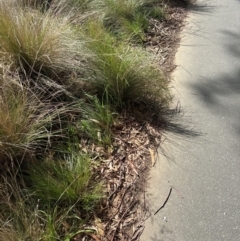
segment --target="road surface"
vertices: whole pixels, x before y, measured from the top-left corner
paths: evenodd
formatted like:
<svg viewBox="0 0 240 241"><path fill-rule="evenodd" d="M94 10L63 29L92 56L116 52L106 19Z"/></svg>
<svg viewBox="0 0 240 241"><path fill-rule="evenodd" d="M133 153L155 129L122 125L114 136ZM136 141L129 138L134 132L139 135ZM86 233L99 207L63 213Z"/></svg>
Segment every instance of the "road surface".
<svg viewBox="0 0 240 241"><path fill-rule="evenodd" d="M177 70L174 72L173 83L176 100L180 103L183 114L178 122L185 124L186 130L180 130L177 135L177 129L166 132L166 138L163 147L169 158L160 155L156 165L151 171L146 192L146 199L152 215L146 220L145 229L140 241L240 241L240 0L199 0L190 9L186 25L182 33L182 39L176 57ZM172 192L165 206L154 216L154 212L165 202L171 188ZM201 135L195 135L198 131Z"/></svg>

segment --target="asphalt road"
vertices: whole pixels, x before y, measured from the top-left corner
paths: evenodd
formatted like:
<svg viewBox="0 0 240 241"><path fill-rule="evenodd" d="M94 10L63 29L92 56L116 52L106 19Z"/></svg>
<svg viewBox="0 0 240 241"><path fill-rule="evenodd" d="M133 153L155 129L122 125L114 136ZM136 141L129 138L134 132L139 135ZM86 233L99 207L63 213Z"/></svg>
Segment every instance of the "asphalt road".
<svg viewBox="0 0 240 241"><path fill-rule="evenodd" d="M163 150L167 153L168 159L161 154L155 167L151 171L146 194L146 199L152 216L146 220L146 226L140 241L240 241L240 0L199 0L191 8L184 31L182 33L181 45L176 56L176 63L178 67L174 74L173 86L176 99L180 103L182 116L178 117L178 122L184 124L185 130L177 126L166 132ZM155 216L154 213L166 200L171 187L172 192L165 206Z"/></svg>

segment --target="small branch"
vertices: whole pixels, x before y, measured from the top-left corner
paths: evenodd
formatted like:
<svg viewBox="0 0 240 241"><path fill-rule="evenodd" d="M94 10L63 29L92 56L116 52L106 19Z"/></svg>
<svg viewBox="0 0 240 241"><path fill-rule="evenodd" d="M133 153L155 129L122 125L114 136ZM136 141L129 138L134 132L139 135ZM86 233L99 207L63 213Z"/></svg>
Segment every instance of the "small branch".
<svg viewBox="0 0 240 241"><path fill-rule="evenodd" d="M154 214L155 216L163 207L164 209L164 207L168 201L172 191L172 187L171 187L168 195L164 203L163 204Z"/></svg>

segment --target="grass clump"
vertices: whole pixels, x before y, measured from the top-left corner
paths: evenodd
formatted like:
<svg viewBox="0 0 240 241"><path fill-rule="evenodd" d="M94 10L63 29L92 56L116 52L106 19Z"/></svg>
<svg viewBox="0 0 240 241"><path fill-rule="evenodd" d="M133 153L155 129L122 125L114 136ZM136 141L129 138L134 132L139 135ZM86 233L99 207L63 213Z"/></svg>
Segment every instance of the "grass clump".
<svg viewBox="0 0 240 241"><path fill-rule="evenodd" d="M56 0L52 3L54 4L55 2L55 6L57 4L62 8L63 8L75 11L81 11L79 12L83 13L90 8L90 3L91 5L92 0L64 0L56 1Z"/></svg>
<svg viewBox="0 0 240 241"><path fill-rule="evenodd" d="M43 215L39 212L37 204L34 199L32 199L31 195L24 193L21 186L22 180L17 178L16 175L11 175L9 179L1 177L0 196L1 200L0 211L0 240L13 241L30 240L32 241L37 240L41 240L42 232L42 221Z"/></svg>
<svg viewBox="0 0 240 241"><path fill-rule="evenodd" d="M0 1L0 56L11 57L14 61L15 65L21 67L24 72L29 76L43 74L52 77L60 76L60 74L76 68L76 62L74 58L78 53L79 43L76 38L67 18L61 18L53 14L49 11L44 13L27 8L21 7L16 1L12 1L17 5L11 5L6 0Z"/></svg>
<svg viewBox="0 0 240 241"><path fill-rule="evenodd" d="M38 198L44 202L57 203L65 203L69 205L76 205L77 203L81 203L80 209L84 211L92 211L95 205L103 196L102 187L101 183L97 184L93 182L93 174L91 168L91 163L89 157L80 153L72 153L69 155L65 156L65 158L61 160L56 161L52 160L47 160L39 164L30 166L29 179L30 185L32 186L32 190Z"/></svg>
<svg viewBox="0 0 240 241"><path fill-rule="evenodd" d="M127 38L128 41L133 38L137 39L137 38L141 39L143 36L143 31L146 27L148 23L146 17L143 13L138 10L141 5L141 1L137 1L133 0L134 1L125 0L121 1L117 0L102 0L102 1L95 3L99 5L101 15L103 20L104 26L112 32L121 39Z"/></svg>
<svg viewBox="0 0 240 241"><path fill-rule="evenodd" d="M89 39L86 44L93 57L89 61L91 68L94 72L91 77L90 81L96 89L99 96L106 103L111 103L115 108L120 109L137 102L137 103L146 102L150 99L159 98L162 103L167 102L169 96L166 87L166 83L159 70L156 69L151 63L147 54L140 49L131 47L125 48L125 46L119 43L99 24L92 23L88 26L87 35Z"/></svg>
<svg viewBox="0 0 240 241"><path fill-rule="evenodd" d="M46 10L48 9L53 1L54 0L19 0L19 1L22 5L23 6L31 7L35 9Z"/></svg>
<svg viewBox="0 0 240 241"><path fill-rule="evenodd" d="M0 157L1 163L5 160L20 160L23 158L26 160L34 158L37 156L44 156L51 149L57 149L59 144L65 141L68 137L67 123L70 117L80 113L79 105L74 102L68 104L57 102L50 92L48 95L37 88L35 94L30 87L30 80L24 78L24 82L23 84L21 78L16 72L14 77L4 72L0 77Z"/></svg>
<svg viewBox="0 0 240 241"><path fill-rule="evenodd" d="M32 153L35 148L40 148L40 146L44 148L48 145L48 141L50 137L51 130L46 128L51 125L55 115L51 109L47 109L45 104L40 102L28 91L24 87L20 85L16 79L7 78L8 79L2 79L2 83L0 83L0 147L0 158L2 159L7 156L10 158L13 157L20 157L24 155Z"/></svg>

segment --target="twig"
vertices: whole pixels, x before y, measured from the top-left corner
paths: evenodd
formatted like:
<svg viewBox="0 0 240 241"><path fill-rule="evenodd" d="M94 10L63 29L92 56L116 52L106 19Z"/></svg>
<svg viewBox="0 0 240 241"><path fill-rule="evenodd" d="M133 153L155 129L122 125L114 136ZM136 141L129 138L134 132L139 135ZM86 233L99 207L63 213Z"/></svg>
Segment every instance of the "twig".
<svg viewBox="0 0 240 241"><path fill-rule="evenodd" d="M163 204L154 214L155 216L163 207L164 209L164 207L169 199L170 196L173 188L171 187L168 195L164 203Z"/></svg>
<svg viewBox="0 0 240 241"><path fill-rule="evenodd" d="M145 186L143 191L144 193L144 211L146 211L146 193Z"/></svg>

